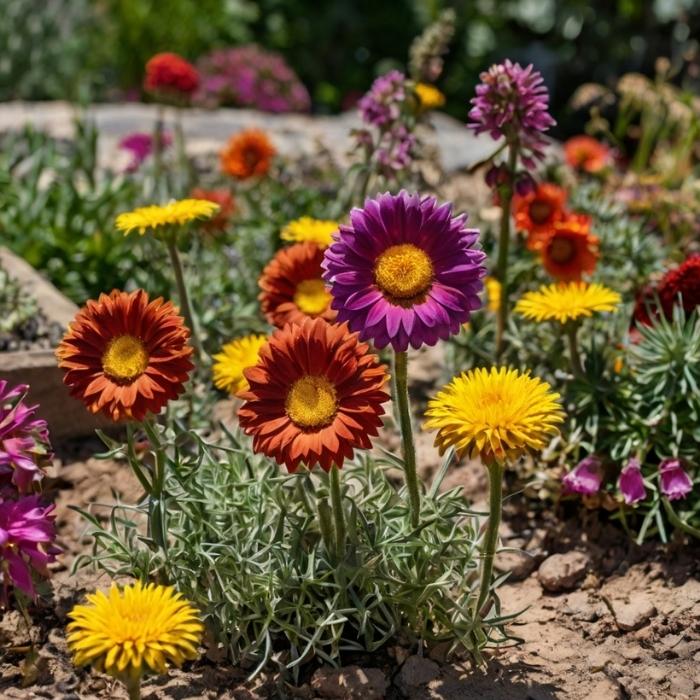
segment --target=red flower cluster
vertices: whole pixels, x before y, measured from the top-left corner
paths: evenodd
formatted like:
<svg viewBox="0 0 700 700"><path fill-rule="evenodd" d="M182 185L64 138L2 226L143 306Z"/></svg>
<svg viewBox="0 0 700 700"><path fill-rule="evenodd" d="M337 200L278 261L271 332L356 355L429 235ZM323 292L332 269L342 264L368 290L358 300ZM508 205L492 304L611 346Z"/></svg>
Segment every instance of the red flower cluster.
<svg viewBox="0 0 700 700"><path fill-rule="evenodd" d="M202 223L203 229L210 232L221 231L225 229L236 210L236 204L233 195L227 190L222 188L209 190L197 187L193 189L190 196L195 199L199 199L211 201L219 205L219 210L211 219Z"/></svg>
<svg viewBox="0 0 700 700"><path fill-rule="evenodd" d="M199 84L199 75L195 67L177 54L165 52L154 55L146 64L146 76L144 82L145 90L152 93L189 97L197 88Z"/></svg>
<svg viewBox="0 0 700 700"><path fill-rule="evenodd" d="M661 314L667 319L672 318L674 306L681 303L684 310L687 314L700 305L700 255L696 254L689 257L677 268L667 271L656 287L650 286L644 288L637 296L633 319L634 324L650 325Z"/></svg>

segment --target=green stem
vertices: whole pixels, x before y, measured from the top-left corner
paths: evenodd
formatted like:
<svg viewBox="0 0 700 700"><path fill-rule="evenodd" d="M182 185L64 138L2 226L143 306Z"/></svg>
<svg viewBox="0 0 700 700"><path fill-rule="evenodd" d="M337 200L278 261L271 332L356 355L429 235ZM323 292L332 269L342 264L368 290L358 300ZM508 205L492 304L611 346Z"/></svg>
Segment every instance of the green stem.
<svg viewBox="0 0 700 700"><path fill-rule="evenodd" d="M160 182L163 171L163 152L164 148L163 129L163 107L158 104L156 114L156 119L154 127L153 140L153 166L154 188L156 195L160 195Z"/></svg>
<svg viewBox="0 0 700 700"><path fill-rule="evenodd" d="M129 675L124 681L128 694L129 700L140 700L141 696L140 687L140 680L141 680L139 676L133 676Z"/></svg>
<svg viewBox="0 0 700 700"><path fill-rule="evenodd" d="M508 178L506 184L501 187L500 196L502 209L498 247L496 277L501 284L501 293L497 319L496 344L496 361L499 361L504 349L505 339L505 330L507 326L509 308L508 279L508 254L510 239L510 230L511 208L513 193L513 188L516 172L518 153L517 143L511 141L509 145L508 170Z"/></svg>
<svg viewBox="0 0 700 700"><path fill-rule="evenodd" d="M479 595L475 610L481 616L481 611L489 597L490 593L494 559L498 540L498 532L501 518L502 500L502 487L503 471L502 467L496 460L487 466L489 478L489 518L481 550L481 579Z"/></svg>
<svg viewBox="0 0 700 700"><path fill-rule="evenodd" d="M166 235L166 241L175 277L178 294L183 315L191 333L192 342L200 359L205 357L196 326L191 307L188 293L184 278L184 274L179 254L175 235Z"/></svg>
<svg viewBox="0 0 700 700"><path fill-rule="evenodd" d="M578 325L574 323L570 323L566 325L565 331L567 336L571 366L572 371L575 376L580 378L584 376L584 371L578 347L577 336Z"/></svg>
<svg viewBox="0 0 700 700"><path fill-rule="evenodd" d="M340 482L340 470L336 465L332 465L330 472L330 491L334 522L335 542L336 556L339 562L344 558L346 546L346 536L345 521L342 502L342 498Z"/></svg>
<svg viewBox="0 0 700 700"><path fill-rule="evenodd" d="M178 164L178 170L183 179L183 191L189 191L190 181L190 177L189 164L187 158L184 131L182 121L182 108L176 108L175 125L175 135Z"/></svg>
<svg viewBox="0 0 700 700"><path fill-rule="evenodd" d="M335 545L333 535L333 529L331 513L331 509L325 496L317 495L317 508L319 527L322 539L329 556L334 556Z"/></svg>
<svg viewBox="0 0 700 700"><path fill-rule="evenodd" d="M408 391L408 380L407 373L408 363L407 352L394 352L394 372L396 393L402 442L405 477L409 501L412 527L418 527L420 516L420 498L416 462L415 448L413 439L412 424Z"/></svg>

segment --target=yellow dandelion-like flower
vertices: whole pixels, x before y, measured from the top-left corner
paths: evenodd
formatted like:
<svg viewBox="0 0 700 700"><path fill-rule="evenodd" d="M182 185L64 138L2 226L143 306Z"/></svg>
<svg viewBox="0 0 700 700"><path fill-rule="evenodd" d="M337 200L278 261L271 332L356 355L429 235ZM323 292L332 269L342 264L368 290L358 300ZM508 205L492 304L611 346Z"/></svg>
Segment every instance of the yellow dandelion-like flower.
<svg viewBox="0 0 700 700"><path fill-rule="evenodd" d="M415 87L415 92L418 97L422 109L427 110L435 109L441 107L445 104L445 96L440 90L431 84L423 83L418 83Z"/></svg>
<svg viewBox="0 0 700 700"><path fill-rule="evenodd" d="M152 205L138 208L132 211L119 214L116 219L116 227L127 234L136 229L142 235L149 229L157 229L161 227L184 225L198 219L209 219L220 209L219 205L211 201L202 199L185 199L181 200L174 200L164 205Z"/></svg>
<svg viewBox="0 0 700 700"><path fill-rule="evenodd" d="M198 655L197 648L203 634L203 625L195 608L171 587L149 584L145 586L138 582L121 590L113 583L108 595L100 591L87 596L89 604L75 606L69 614L71 621L67 628L67 642L76 666L92 664L95 668L132 685L148 672L164 673L170 663L179 666L187 659L195 659Z"/></svg>
<svg viewBox="0 0 700 700"><path fill-rule="evenodd" d="M337 221L316 219L305 216L290 222L282 229L281 234L282 240L293 242L309 242L316 243L319 247L324 248L328 247L332 241L332 234L338 230L339 224Z"/></svg>
<svg viewBox="0 0 700 700"><path fill-rule="evenodd" d="M435 442L441 453L453 446L460 456L467 454L473 458L479 455L487 459L492 456L499 460L514 458L529 449L541 449L546 446L549 436L558 432L557 424L562 422L564 416L559 403L559 394L552 391L549 385L538 378L502 367L487 369L474 369L453 379L430 401L426 413L425 429L438 429Z"/></svg>
<svg viewBox="0 0 700 700"><path fill-rule="evenodd" d="M527 293L516 303L515 312L539 322L555 320L562 324L584 317L589 317L598 312L614 311L621 300L620 294L600 284L588 284L584 282L571 282L567 284L553 284L542 287L537 291Z"/></svg>
<svg viewBox="0 0 700 700"><path fill-rule="evenodd" d="M219 353L214 355L213 376L215 386L233 395L248 389L248 382L243 373L246 368L252 367L258 364L259 352L268 340L264 335L251 335L238 338L224 345Z"/></svg>
<svg viewBox="0 0 700 700"><path fill-rule="evenodd" d="M498 313L500 305L502 285L496 278L488 276L484 279L486 293L487 307L492 313Z"/></svg>

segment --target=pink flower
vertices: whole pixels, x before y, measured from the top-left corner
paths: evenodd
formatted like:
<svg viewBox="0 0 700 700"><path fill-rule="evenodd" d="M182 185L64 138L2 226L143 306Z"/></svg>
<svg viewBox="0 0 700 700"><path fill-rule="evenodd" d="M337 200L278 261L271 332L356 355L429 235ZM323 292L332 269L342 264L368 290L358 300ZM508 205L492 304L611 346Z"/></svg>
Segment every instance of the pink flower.
<svg viewBox="0 0 700 700"><path fill-rule="evenodd" d="M524 68L507 59L502 63L494 65L480 75L481 82L476 88L476 96L472 99L468 125L476 134L488 132L493 139L505 138L519 143L522 160L527 167L534 167L535 160L544 158L543 149L546 143L543 133L556 123L548 111L549 96L540 73L530 65Z"/></svg>
<svg viewBox="0 0 700 700"><path fill-rule="evenodd" d="M27 406L23 399L30 387L20 384L11 389L6 381L0 380L0 486L10 481L21 492L27 492L44 477L43 468L49 466L52 458L46 421L35 417L37 406Z"/></svg>
<svg viewBox="0 0 700 700"><path fill-rule="evenodd" d="M662 493L671 501L685 498L689 494L693 487L693 481L683 468L681 460L677 458L667 458L662 461L659 467L660 485Z"/></svg>
<svg viewBox="0 0 700 700"><path fill-rule="evenodd" d="M129 151L132 155L132 159L126 169L127 172L135 172L140 166L153 151L153 138L150 133L142 132L134 132L124 137L119 144L119 148ZM162 148L164 149L171 145L172 141L172 136L167 132L162 132Z"/></svg>
<svg viewBox="0 0 700 700"><path fill-rule="evenodd" d="M632 457L621 471L618 482L618 486L626 504L630 505L646 499L646 491L641 470L641 466L639 460Z"/></svg>
<svg viewBox="0 0 700 700"><path fill-rule="evenodd" d="M33 579L35 575L48 577L47 565L52 562L60 551L53 543L55 538L55 524L54 505L42 506L39 501L39 496L22 496L17 500L4 500L0 497L0 573L3 583L3 596L6 600L9 586L14 586L32 598L36 597Z"/></svg>
<svg viewBox="0 0 700 700"><path fill-rule="evenodd" d="M602 481L602 465L600 459L593 455L589 455L578 463L575 468L562 477L562 483L566 492L571 493L577 493L585 495L591 495L597 493L600 489Z"/></svg>

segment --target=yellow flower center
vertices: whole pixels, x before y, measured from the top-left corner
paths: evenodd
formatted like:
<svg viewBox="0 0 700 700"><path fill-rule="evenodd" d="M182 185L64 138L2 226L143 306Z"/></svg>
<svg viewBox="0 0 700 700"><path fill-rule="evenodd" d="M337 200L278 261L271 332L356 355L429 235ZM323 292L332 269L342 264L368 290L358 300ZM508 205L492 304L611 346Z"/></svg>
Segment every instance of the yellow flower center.
<svg viewBox="0 0 700 700"><path fill-rule="evenodd" d="M149 355L142 341L132 335L123 335L115 338L110 341L105 352L102 357L102 366L105 373L111 378L120 382L130 382L142 374L148 366Z"/></svg>
<svg viewBox="0 0 700 700"><path fill-rule="evenodd" d="M552 208L550 204L546 202L536 200L530 205L529 210L530 217L532 221L538 224L546 222L552 213Z"/></svg>
<svg viewBox="0 0 700 700"><path fill-rule="evenodd" d="M569 239L557 237L552 241L548 249L548 253L550 258L557 263L561 264L565 264L571 261L575 254L575 246Z"/></svg>
<svg viewBox="0 0 700 700"><path fill-rule="evenodd" d="M294 382L287 396L285 407L286 412L290 419L298 426L304 428L319 428L329 424L335 416L337 409L336 391L333 385L324 377L307 375Z"/></svg>
<svg viewBox="0 0 700 700"><path fill-rule="evenodd" d="M398 244L390 247L380 254L376 261L374 270L375 280L381 290L390 296L400 300L412 299L425 293L430 287L433 276L433 267L430 258L423 250L412 244Z"/></svg>
<svg viewBox="0 0 700 700"><path fill-rule="evenodd" d="M329 307L332 297L325 287L323 280L319 279L309 279L303 281L298 284L293 298L296 305L303 313L309 316L317 316L323 314Z"/></svg>

